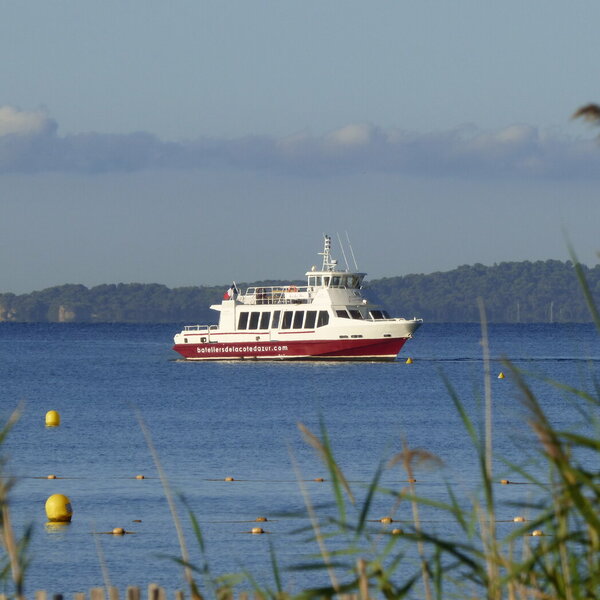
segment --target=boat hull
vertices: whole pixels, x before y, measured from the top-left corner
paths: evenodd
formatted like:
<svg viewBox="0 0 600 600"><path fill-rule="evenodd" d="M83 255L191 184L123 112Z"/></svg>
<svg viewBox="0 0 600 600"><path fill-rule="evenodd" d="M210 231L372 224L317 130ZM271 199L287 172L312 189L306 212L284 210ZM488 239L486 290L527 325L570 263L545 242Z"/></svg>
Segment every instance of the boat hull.
<svg viewBox="0 0 600 600"><path fill-rule="evenodd" d="M391 361L395 360L402 347L408 338L393 338L389 339L372 339L313 340L291 341L248 342L230 343L177 344L172 348L185 359L191 361L216 360L362 360L372 361L376 360Z"/></svg>

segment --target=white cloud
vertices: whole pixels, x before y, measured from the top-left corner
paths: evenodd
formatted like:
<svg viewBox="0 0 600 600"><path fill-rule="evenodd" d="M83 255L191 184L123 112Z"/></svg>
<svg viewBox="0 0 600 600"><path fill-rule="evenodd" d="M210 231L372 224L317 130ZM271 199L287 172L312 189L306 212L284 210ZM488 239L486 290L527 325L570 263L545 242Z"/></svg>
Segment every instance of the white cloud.
<svg viewBox="0 0 600 600"><path fill-rule="evenodd" d="M52 121L42 111L30 112L21 111L11 106L0 106L0 136L11 135L27 135L44 133L52 128Z"/></svg>
<svg viewBox="0 0 600 600"><path fill-rule="evenodd" d="M269 171L309 177L329 176L360 171L398 173L435 178L450 176L467 178L548 178L600 179L600 147L594 140L578 140L542 132L530 125L515 125L496 131L482 131L472 126L424 134L394 128L384 129L368 124L350 124L323 135L311 135L305 132L281 138L255 135L235 139L201 138L184 142L165 142L148 133L110 134L92 133L58 136L56 123L42 112L24 112L6 106L0 108L0 173L53 171L68 172L131 172L146 169L196 169L227 168L250 171Z"/></svg>
<svg viewBox="0 0 600 600"><path fill-rule="evenodd" d="M327 141L340 146L353 147L366 145L373 139L374 133L374 129L371 125L363 124L349 124L330 133L327 137Z"/></svg>

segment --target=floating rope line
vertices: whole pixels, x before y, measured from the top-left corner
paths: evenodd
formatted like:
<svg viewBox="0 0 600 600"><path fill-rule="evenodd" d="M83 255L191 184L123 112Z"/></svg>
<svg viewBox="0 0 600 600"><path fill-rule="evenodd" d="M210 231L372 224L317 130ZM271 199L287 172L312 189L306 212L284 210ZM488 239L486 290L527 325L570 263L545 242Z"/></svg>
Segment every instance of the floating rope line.
<svg viewBox="0 0 600 600"><path fill-rule="evenodd" d="M58 479L62 480L89 479L85 477L75 477L63 476L59 476L52 474L45 476L19 476L19 478L24 479L32 479L53 480Z"/></svg>
<svg viewBox="0 0 600 600"><path fill-rule="evenodd" d="M198 481L214 482L261 483L298 483L297 479L292 480L284 479L239 479L229 476L222 478L199 478ZM75 480L98 479L90 476L60 476L55 474L43 475L45 476L33 475L19 475L18 477L22 479L46 479ZM447 485L443 482L439 481L426 481L409 478L409 479L384 482L380 483L384 487L409 483L414 484L421 484L429 486L434 486ZM134 480L159 480L158 476L148 476L141 474L134 475L122 475L103 477L103 479ZM537 485L536 483L525 481L514 481L505 479L494 482L503 485ZM303 482L313 482L320 483L330 481L321 477L310 479L302 479ZM372 480L348 480L348 483L370 485ZM0 480L9 479L11 476L0 476Z"/></svg>
<svg viewBox="0 0 600 600"><path fill-rule="evenodd" d="M202 521L202 523L207 524L214 524L235 523L245 523L268 522L272 523L273 522L278 522L278 520L267 519L259 517L259 518L251 520L218 520Z"/></svg>
<svg viewBox="0 0 600 600"><path fill-rule="evenodd" d="M499 483L503 485L536 485L535 483L531 482L519 482L511 481L506 479L502 479Z"/></svg>
<svg viewBox="0 0 600 600"><path fill-rule="evenodd" d="M221 479L211 478L207 478L201 479L201 481L218 482L247 482L280 483L297 483L298 480L274 479L238 479L231 477L226 477ZM316 478L314 479L306 479L301 481L314 482L323 482L328 481L322 478ZM368 483L370 482L364 481L356 481L353 483Z"/></svg>

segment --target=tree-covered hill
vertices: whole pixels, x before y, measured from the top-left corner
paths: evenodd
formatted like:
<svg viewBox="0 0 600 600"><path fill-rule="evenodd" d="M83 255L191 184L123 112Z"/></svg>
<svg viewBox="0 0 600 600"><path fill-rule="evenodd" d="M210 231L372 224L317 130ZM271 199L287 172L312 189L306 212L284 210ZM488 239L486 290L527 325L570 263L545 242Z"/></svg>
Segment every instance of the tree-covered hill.
<svg viewBox="0 0 600 600"><path fill-rule="evenodd" d="M386 278L369 282L367 294L379 300L394 316L421 317L428 322L478 322L477 297L483 297L490 322L586 322L590 320L572 262L549 261L501 263L490 267L479 264L460 267L451 271ZM27 322L168 322L215 323L218 315L209 309L210 304L219 302L227 286L170 288L159 284L102 284L91 288L69 284L21 295L0 293L0 321ZM600 303L600 264L591 269L582 266L595 299ZM259 285L279 284L283 282L255 282Z"/></svg>
<svg viewBox="0 0 600 600"><path fill-rule="evenodd" d="M479 322L477 298L482 297L485 302L487 316L490 322L590 322L590 318L573 265L570 261L547 260L543 261L505 262L490 267L479 264L465 266L446 272L379 279L372 282L371 286L381 301L392 313L413 316L419 316L430 322ZM600 303L600 264L591 269L582 265L585 275L596 301Z"/></svg>

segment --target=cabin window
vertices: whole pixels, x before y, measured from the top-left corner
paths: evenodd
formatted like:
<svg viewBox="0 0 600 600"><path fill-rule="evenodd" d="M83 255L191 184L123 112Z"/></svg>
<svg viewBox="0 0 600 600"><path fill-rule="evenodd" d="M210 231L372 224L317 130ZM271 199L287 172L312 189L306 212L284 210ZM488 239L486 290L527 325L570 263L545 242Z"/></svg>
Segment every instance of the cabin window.
<svg viewBox="0 0 600 600"><path fill-rule="evenodd" d="M260 329L268 329L269 327L270 316L271 316L269 312L263 312L261 316L260 323Z"/></svg>
<svg viewBox="0 0 600 600"><path fill-rule="evenodd" d="M341 318L350 318L349 314L348 313L345 309L340 309L336 310L336 315Z"/></svg>
<svg viewBox="0 0 600 600"><path fill-rule="evenodd" d="M385 311L382 311L383 317L386 319L390 319L390 317L387 311L383 310Z"/></svg>
<svg viewBox="0 0 600 600"><path fill-rule="evenodd" d="M323 284L325 287L329 287L330 279L330 277L326 276L327 277L323 277Z"/></svg>
<svg viewBox="0 0 600 600"><path fill-rule="evenodd" d="M358 320L363 319L363 317L359 310L354 309L350 309L349 311L352 319L356 319Z"/></svg>
<svg viewBox="0 0 600 600"><path fill-rule="evenodd" d="M304 327L307 329L312 328L314 328L316 320L317 312L318 311L307 311L306 316Z"/></svg>
<svg viewBox="0 0 600 600"><path fill-rule="evenodd" d="M248 312L240 312L239 316L238 325L238 330L245 330L247 329L248 317Z"/></svg>
<svg viewBox="0 0 600 600"><path fill-rule="evenodd" d="M337 276L333 276L331 280L331 287L340 287L341 283L341 277Z"/></svg>
<svg viewBox="0 0 600 600"><path fill-rule="evenodd" d="M284 311L283 317L282 328L283 329L290 329L291 327L292 321L293 311Z"/></svg>
<svg viewBox="0 0 600 600"><path fill-rule="evenodd" d="M321 287L322 285L322 278L321 276L317 276L316 279L316 285L317 287Z"/></svg>
<svg viewBox="0 0 600 600"><path fill-rule="evenodd" d="M317 279L313 276L309 276L308 279L308 286L310 287L314 287L315 285L315 279Z"/></svg>
<svg viewBox="0 0 600 600"><path fill-rule="evenodd" d="M379 320L384 318L383 314L381 310L373 310L369 313L371 317L371 318L375 320Z"/></svg>
<svg viewBox="0 0 600 600"><path fill-rule="evenodd" d="M319 327L326 326L329 322L329 315L327 311L319 311L317 323L317 327Z"/></svg>
<svg viewBox="0 0 600 600"><path fill-rule="evenodd" d="M258 329L259 320L260 314L259 312L251 312L250 315L250 319L248 329L250 330L254 330Z"/></svg>
<svg viewBox="0 0 600 600"><path fill-rule="evenodd" d="M279 324L281 311L274 311L273 315L272 326L273 329L277 329L279 328Z"/></svg>
<svg viewBox="0 0 600 600"><path fill-rule="evenodd" d="M294 316L293 327L295 329L301 329L302 327L303 322L304 318L304 311L297 311Z"/></svg>

